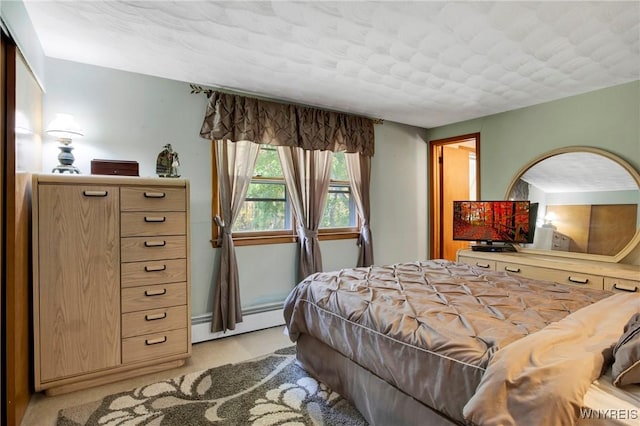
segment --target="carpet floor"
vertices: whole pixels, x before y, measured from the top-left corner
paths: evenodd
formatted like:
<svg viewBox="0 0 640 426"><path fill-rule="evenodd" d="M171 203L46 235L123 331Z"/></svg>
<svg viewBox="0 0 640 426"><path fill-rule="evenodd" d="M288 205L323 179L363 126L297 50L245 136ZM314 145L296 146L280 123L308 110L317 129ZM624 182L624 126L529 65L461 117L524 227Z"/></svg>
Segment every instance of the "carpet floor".
<svg viewBox="0 0 640 426"><path fill-rule="evenodd" d="M366 421L349 402L323 384L310 377L295 361L295 346L280 350L261 358L236 364L230 364L152 384L129 391L108 396L98 401L60 410L57 421L57 426L77 426L81 425L120 426L146 425L153 426L183 426L216 425L242 426L249 425L264 426L271 425L290 426L335 425L354 426L367 425Z"/></svg>

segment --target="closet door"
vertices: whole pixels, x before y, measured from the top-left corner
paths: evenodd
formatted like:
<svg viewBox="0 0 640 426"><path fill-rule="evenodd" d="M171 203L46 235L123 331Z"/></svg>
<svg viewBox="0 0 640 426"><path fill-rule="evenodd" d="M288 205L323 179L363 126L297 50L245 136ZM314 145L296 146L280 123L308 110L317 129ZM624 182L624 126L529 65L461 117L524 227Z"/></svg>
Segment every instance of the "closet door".
<svg viewBox="0 0 640 426"><path fill-rule="evenodd" d="M100 370L121 364L120 307L119 197L118 187L103 186L39 184L38 189L38 277L37 296L39 317L37 327L39 348L36 348L36 377L43 383L52 380Z"/></svg>

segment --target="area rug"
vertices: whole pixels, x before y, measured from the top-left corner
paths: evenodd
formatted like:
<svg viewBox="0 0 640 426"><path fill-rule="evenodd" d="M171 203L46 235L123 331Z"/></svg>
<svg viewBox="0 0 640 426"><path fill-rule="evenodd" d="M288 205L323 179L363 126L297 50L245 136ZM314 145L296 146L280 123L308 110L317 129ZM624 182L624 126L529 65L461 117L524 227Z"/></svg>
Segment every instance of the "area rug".
<svg viewBox="0 0 640 426"><path fill-rule="evenodd" d="M264 426L271 425L339 425L352 426L367 425L366 421L350 403L326 386L311 377L295 363L295 347L289 347L258 359L236 364L231 364L182 376L106 397L100 401L60 410L57 421L58 426L98 425L103 426L130 426L134 425L173 426L223 425L235 426L254 425Z"/></svg>

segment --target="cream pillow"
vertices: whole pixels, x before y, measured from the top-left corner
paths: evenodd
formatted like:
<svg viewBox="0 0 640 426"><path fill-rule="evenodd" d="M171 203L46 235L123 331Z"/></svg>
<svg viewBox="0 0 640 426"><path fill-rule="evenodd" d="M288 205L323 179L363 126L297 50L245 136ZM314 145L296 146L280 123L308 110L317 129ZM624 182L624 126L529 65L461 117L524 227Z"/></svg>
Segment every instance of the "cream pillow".
<svg viewBox="0 0 640 426"><path fill-rule="evenodd" d="M619 387L630 384L640 384L640 313L633 315L624 328L624 332L613 351L614 361L612 368L612 374L614 381L614 385Z"/></svg>

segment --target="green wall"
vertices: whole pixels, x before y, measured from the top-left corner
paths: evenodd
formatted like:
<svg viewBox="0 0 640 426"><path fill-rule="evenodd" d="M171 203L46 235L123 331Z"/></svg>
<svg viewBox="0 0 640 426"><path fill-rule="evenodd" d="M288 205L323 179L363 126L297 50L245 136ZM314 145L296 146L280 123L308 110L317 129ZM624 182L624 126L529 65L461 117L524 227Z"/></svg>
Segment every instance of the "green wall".
<svg viewBox="0 0 640 426"><path fill-rule="evenodd" d="M134 160L140 163L140 176L155 176L155 159L164 144L171 143L180 154L180 174L191 182L191 303L194 319L209 314L213 299L212 283L217 272L215 261L218 249L211 248L211 143L198 136L207 100L204 95L191 95L188 83L56 59L46 58L48 89L44 97L43 123L49 123L57 112L72 113L85 131L85 136L74 141L75 164L84 174L89 172L91 158ZM376 263L386 264L398 261L423 259L427 256L426 241L426 145L423 139L424 129L391 122L375 125L376 153L372 160L371 219ZM237 247L242 308L246 312L281 303L296 283L297 243ZM358 252L355 239L320 242L324 270L332 270L355 266ZM57 140L45 135L42 151L43 171L51 170L57 163Z"/></svg>
<svg viewBox="0 0 640 426"><path fill-rule="evenodd" d="M516 173L531 160L553 149L568 146L590 146L602 148L619 156L640 171L640 80L546 103L440 127L428 130L426 139L430 141L477 132L481 134L480 151L481 197L485 199L503 198L507 188ZM634 252L626 262L640 264L640 249Z"/></svg>

